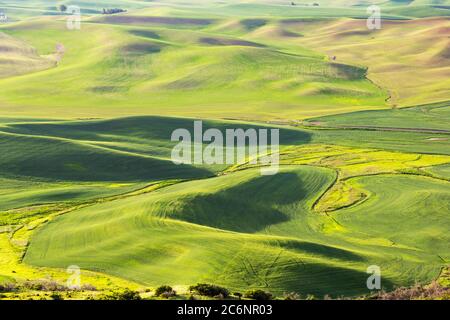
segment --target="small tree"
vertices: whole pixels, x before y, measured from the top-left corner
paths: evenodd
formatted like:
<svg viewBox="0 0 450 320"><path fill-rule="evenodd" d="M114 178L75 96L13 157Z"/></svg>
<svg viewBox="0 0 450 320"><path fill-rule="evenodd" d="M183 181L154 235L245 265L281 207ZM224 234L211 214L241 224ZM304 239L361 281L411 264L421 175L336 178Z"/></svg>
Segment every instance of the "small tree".
<svg viewBox="0 0 450 320"><path fill-rule="evenodd" d="M66 12L67 10L67 6L63 4L62 3L59 7L59 10L62 12Z"/></svg>
<svg viewBox="0 0 450 320"><path fill-rule="evenodd" d="M163 285L155 289L155 296L160 297L158 296L166 297L176 296L176 291L171 287L167 285Z"/></svg>

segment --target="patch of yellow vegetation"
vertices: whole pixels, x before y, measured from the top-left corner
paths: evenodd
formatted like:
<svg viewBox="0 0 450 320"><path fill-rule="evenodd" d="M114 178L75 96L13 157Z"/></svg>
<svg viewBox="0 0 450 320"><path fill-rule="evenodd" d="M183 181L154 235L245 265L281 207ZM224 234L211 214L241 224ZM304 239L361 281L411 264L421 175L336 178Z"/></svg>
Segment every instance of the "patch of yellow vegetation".
<svg viewBox="0 0 450 320"><path fill-rule="evenodd" d="M438 279L438 283L445 287L450 287L450 265L444 268L443 269Z"/></svg>
<svg viewBox="0 0 450 320"><path fill-rule="evenodd" d="M29 241L35 229L51 220L55 217L73 210L96 203L128 196L154 191L163 186L172 184L178 182L174 180L152 184L144 188L125 195L114 196L102 199L98 199L74 206L70 207L63 207L59 210L53 210L53 207L48 207L45 216L43 211L40 216L33 217L32 212L30 215L18 220L17 225L8 225L0 226L0 278L13 279L18 282L29 280L42 280L40 279L52 280L64 284L71 274L67 273L65 269L49 268L45 268L30 266L22 262ZM81 284L88 284L93 286L100 290L113 290L123 288L129 288L135 290L141 287L137 284L126 280L111 276L85 270L81 270ZM41 207L36 207L22 208L17 211L30 210L34 211L42 209Z"/></svg>
<svg viewBox="0 0 450 320"><path fill-rule="evenodd" d="M26 247L14 245L17 239L10 239L10 234L6 233L0 233L0 268L1 272L0 277L4 276L8 278L12 278L18 282L27 280L50 279L64 284L71 274L62 269L34 267L22 263L22 257ZM106 276L101 274L85 270L81 270L81 284L89 284L94 286L99 290L108 288L109 289L115 287L120 288L127 287L133 289L139 288L139 285L125 280L110 276Z"/></svg>
<svg viewBox="0 0 450 320"><path fill-rule="evenodd" d="M348 180L340 180L334 184L332 188L325 193L321 200L316 205L313 209L319 212L329 212L334 211L341 208L350 206L360 202L364 200L367 196L362 190L357 187L352 185Z"/></svg>
<svg viewBox="0 0 450 320"><path fill-rule="evenodd" d="M367 192L350 180L350 178L367 175L386 174L404 174L431 175L419 169L443 164L450 163L450 156L442 155L428 155L409 153L387 151L372 149L319 144L317 145L312 144L304 146L292 146L284 148L280 153L280 165L307 165L325 167L333 169L337 171L338 177L334 185L315 203L314 208L317 212L330 212L359 203L368 197ZM247 164L232 167L226 171L234 171L256 166Z"/></svg>
<svg viewBox="0 0 450 320"><path fill-rule="evenodd" d="M403 170L418 168L450 163L450 156L442 155L427 155L408 153L384 151L380 150L327 145L309 145L307 146L296 146L288 149L281 153L280 164L284 165L305 164L329 167L339 171L341 180L356 176L387 173L399 173Z"/></svg>
<svg viewBox="0 0 450 320"><path fill-rule="evenodd" d="M421 156L417 159L413 161L407 162L404 164L409 165L413 167L426 167L444 164L448 163L448 156L434 155L419 155Z"/></svg>
<svg viewBox="0 0 450 320"><path fill-rule="evenodd" d="M111 184L107 187L110 188L118 188L130 186L133 184L130 183L115 183Z"/></svg>

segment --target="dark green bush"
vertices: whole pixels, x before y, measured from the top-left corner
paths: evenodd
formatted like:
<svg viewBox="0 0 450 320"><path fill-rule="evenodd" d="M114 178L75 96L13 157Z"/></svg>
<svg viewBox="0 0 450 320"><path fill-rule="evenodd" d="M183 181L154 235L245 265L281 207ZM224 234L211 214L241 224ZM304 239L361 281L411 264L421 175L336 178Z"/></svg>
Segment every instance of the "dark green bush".
<svg viewBox="0 0 450 320"><path fill-rule="evenodd" d="M270 292L268 292L258 289L254 289L256 290L251 290L247 291L244 295L244 297L251 299L258 300L270 300L274 297L273 296Z"/></svg>
<svg viewBox="0 0 450 320"><path fill-rule="evenodd" d="M100 300L141 300L141 298L138 292L137 291L133 291L129 289L125 289L124 291L116 292L114 292L108 295L104 295L97 298Z"/></svg>
<svg viewBox="0 0 450 320"><path fill-rule="evenodd" d="M194 292L200 295L205 296L212 297L216 297L220 296L222 298L226 298L228 297L230 293L227 289L216 285L208 284L202 284L198 284L193 286L188 287L190 292Z"/></svg>
<svg viewBox="0 0 450 320"><path fill-rule="evenodd" d="M50 298L53 300L64 300L61 294L54 292L50 295Z"/></svg>
<svg viewBox="0 0 450 320"><path fill-rule="evenodd" d="M163 285L157 288L156 288L155 292L155 296L161 296L165 297L174 296L176 295L175 289L174 291L173 288L167 285Z"/></svg>
<svg viewBox="0 0 450 320"><path fill-rule="evenodd" d="M141 298L138 292L136 291L134 291L127 289L118 294L119 300L141 300Z"/></svg>

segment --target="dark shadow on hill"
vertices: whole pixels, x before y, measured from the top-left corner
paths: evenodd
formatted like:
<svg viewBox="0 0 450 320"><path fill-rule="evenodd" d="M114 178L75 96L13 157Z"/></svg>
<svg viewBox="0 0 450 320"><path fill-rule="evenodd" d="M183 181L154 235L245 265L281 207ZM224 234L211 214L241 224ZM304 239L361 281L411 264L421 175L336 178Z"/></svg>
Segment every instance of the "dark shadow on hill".
<svg viewBox="0 0 450 320"><path fill-rule="evenodd" d="M322 299L326 294L334 298L365 295L371 293L367 286L367 280L370 274L367 274L365 269L362 264L360 271L354 269L331 266L327 264L313 263L305 263L300 261L290 263L277 270L278 272L273 278L269 275L266 280L269 285L269 291L272 287L274 291L284 290L284 292L296 292L303 295L313 295L317 298ZM382 289L390 290L394 287L394 283L386 277L382 277ZM284 274L281 280L278 276L278 273Z"/></svg>
<svg viewBox="0 0 450 320"><path fill-rule="evenodd" d="M276 244L285 249L295 251L302 252L306 252L310 254L322 256L326 258L338 259L350 261L364 261L365 259L361 256L350 251L326 245L316 243L301 241L289 240L276 242Z"/></svg>
<svg viewBox="0 0 450 320"><path fill-rule="evenodd" d="M129 33L141 37L155 39L159 39L162 37L157 33L153 31L147 30L134 29L136 30L130 30Z"/></svg>
<svg viewBox="0 0 450 320"><path fill-rule="evenodd" d="M56 137L78 140L101 141L116 141L117 137L146 139L151 144L152 140L166 141L170 142L171 134L175 129L182 128L189 130L193 134L194 122L202 119L195 119L167 117L149 116L140 116L103 120L74 121L61 123L39 123L13 124L1 130L14 133ZM306 131L296 130L285 128L280 128L280 145L296 145L307 144L311 139L311 134ZM203 131L212 128L219 129L224 135L226 129L255 129L272 128L245 123L205 120L203 120Z"/></svg>
<svg viewBox="0 0 450 320"><path fill-rule="evenodd" d="M266 25L268 22L268 20L264 19L260 19L254 18L256 19L245 19L240 21L240 24L248 31L250 31L261 27Z"/></svg>
<svg viewBox="0 0 450 320"><path fill-rule="evenodd" d="M166 46L158 43L146 42L135 42L137 43L128 44L122 47L121 47L120 51L121 55L142 55L158 53Z"/></svg>
<svg viewBox="0 0 450 320"><path fill-rule="evenodd" d="M238 39L215 38L212 37L204 37L199 39L199 43L207 45L216 46L242 46L253 47L257 47L261 48L266 46L265 45L254 42Z"/></svg>
<svg viewBox="0 0 450 320"><path fill-rule="evenodd" d="M12 177L19 176L39 178L49 180L74 181L149 181L173 179L186 179L206 177L213 175L209 170L186 165L176 165L169 160L164 160L119 152L111 151L107 149L98 148L73 142L41 137L0 134L0 175Z"/></svg>
<svg viewBox="0 0 450 320"><path fill-rule="evenodd" d="M12 134L3 134L0 143L0 174L11 176L25 176L56 180L85 181L151 181L155 180L200 178L213 175L210 168L200 168L188 165L176 165L170 160L172 149L179 141L171 141L171 136L174 130L182 128L191 132L191 137L194 136L194 119L144 116L104 120L93 120L41 123L31 123L11 124L1 130ZM311 139L310 133L304 131L288 129L280 129L280 145L296 145L308 143ZM226 129L252 129L271 128L254 125L228 122L210 121L203 121L203 132L210 128L217 128L225 135Z"/></svg>
<svg viewBox="0 0 450 320"><path fill-rule="evenodd" d="M271 225L281 223L289 220L289 216L281 211L278 207L300 201L306 197L308 191L304 188L302 180L296 173L279 173L273 176L262 176L215 194L188 196L182 200L182 205L175 207L170 206L166 209L167 215L173 218L189 222L232 231L252 233L259 231Z"/></svg>

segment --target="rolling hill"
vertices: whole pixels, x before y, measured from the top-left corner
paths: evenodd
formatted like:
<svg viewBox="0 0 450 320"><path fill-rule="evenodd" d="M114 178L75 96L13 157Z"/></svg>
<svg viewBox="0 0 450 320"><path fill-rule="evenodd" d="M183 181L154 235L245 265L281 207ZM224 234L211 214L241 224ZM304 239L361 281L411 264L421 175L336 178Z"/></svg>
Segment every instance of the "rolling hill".
<svg viewBox="0 0 450 320"><path fill-rule="evenodd" d="M311 212L311 206L323 189L333 181L332 171L302 167L286 167L275 177L261 178L258 171L247 170L221 177L195 182L182 183L150 194L98 205L72 212L54 220L35 234L25 260L35 265L61 267L74 263L88 269L105 272L149 285L164 283L175 285L186 285L197 282L213 282L238 290L248 287L262 288L280 294L287 290L308 294L324 295L331 292L335 295L352 295L366 293L364 265L383 265L384 285L387 289L396 284L413 283L417 277L430 281L443 262L438 258L448 259L449 253L445 238L449 224L446 204L450 196L449 192L441 188L447 183L411 177L398 178L390 177L369 178L358 182L378 197L359 206L338 211L333 214L334 219ZM408 216L408 223L399 228L398 221L404 221L404 215ZM421 215L422 208L427 208L431 215ZM431 203L440 203L441 207L428 208ZM430 192L440 198L427 198ZM437 237L441 246L434 245ZM416 237L409 237L412 231ZM183 274L177 271L183 267Z"/></svg>
<svg viewBox="0 0 450 320"><path fill-rule="evenodd" d="M373 1L382 8L382 29L367 30L367 0L319 0L309 3L272 0L242 2L237 0L99 1L2 0L0 10L9 16L0 25L0 291L6 291L5 283L17 291L0 293L0 298L45 298L30 288L34 281L66 282L68 265L80 265L86 290L64 293L64 298L96 299L108 292L130 288L143 297L154 298L148 291L165 284L172 286L185 298L188 286L200 282L213 283L241 293L253 288L269 291L279 297L290 292L319 297L357 297L371 293L366 284L368 267L375 264L381 268L383 290L434 281L449 264L450 190L449 0ZM280 129L280 171L274 176L261 176L261 164L247 161L237 164L175 164L171 157L176 142L170 139L175 129L187 129L192 135L194 121L202 120L204 129ZM82 14L81 30L69 30L59 4L80 5ZM116 14L102 14L103 9L119 8L127 11Z"/></svg>
<svg viewBox="0 0 450 320"><path fill-rule="evenodd" d="M365 69L342 64L324 61L322 55L302 50L300 54L293 54L291 50L208 31L184 30L191 25L189 20L177 19L160 21L144 16L140 19L129 15L110 16L116 20L86 22L80 31L70 32L66 30L64 21L52 18L45 18L14 24L2 30L8 34L32 43L42 55L54 54L57 45L64 46L64 53L57 67L42 72L1 80L3 111L5 115L25 115L42 116L49 112L56 117L104 117L147 114L249 119L298 118L326 113L333 108L334 114L362 109L379 108L384 105L385 91L377 87L365 78ZM52 88L51 98L46 94L48 88ZM123 24L116 18L128 18ZM130 24L129 19L137 19L136 24Z"/></svg>

